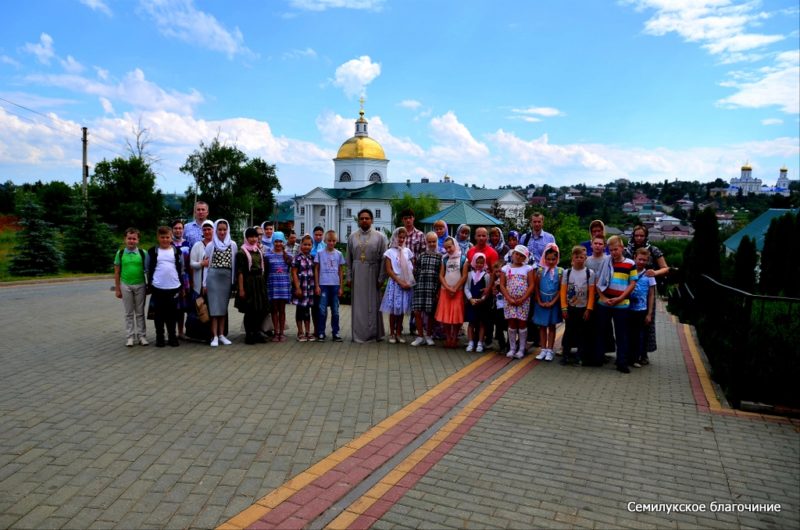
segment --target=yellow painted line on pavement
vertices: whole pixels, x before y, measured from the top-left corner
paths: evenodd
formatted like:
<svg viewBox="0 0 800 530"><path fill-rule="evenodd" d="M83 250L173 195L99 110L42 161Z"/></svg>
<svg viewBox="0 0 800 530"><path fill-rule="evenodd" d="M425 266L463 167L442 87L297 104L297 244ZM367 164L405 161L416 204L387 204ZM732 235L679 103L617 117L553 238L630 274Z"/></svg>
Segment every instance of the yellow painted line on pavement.
<svg viewBox="0 0 800 530"><path fill-rule="evenodd" d="M709 405L709 409L713 411L719 411L723 408L714 390L710 377L700 356L699 350L692 334L691 327L687 324L681 324L682 331L684 335L702 388L705 396Z"/></svg>
<svg viewBox="0 0 800 530"><path fill-rule="evenodd" d="M494 353L488 353L445 379L430 390L398 411L376 425L357 438L346 444L323 459L258 500L254 504L219 526L217 530L236 530L248 527L266 515L277 506L322 475L333 468L351 455L358 449L364 446L410 415L465 376L473 372L498 355Z"/></svg>
<svg viewBox="0 0 800 530"><path fill-rule="evenodd" d="M393 488L417 464L433 451L453 432L485 401L503 384L523 369L535 359L530 355L492 382L474 398L432 437L411 454L386 475L374 486L346 508L343 512L325 527L330 530L346 529L352 524L387 492Z"/></svg>

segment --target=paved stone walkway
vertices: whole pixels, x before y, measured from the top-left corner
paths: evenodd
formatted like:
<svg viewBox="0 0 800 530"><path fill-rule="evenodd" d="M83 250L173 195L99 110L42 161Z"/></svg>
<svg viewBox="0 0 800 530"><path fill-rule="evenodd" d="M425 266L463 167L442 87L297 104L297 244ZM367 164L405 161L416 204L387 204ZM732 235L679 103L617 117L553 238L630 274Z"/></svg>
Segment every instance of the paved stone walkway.
<svg viewBox="0 0 800 530"><path fill-rule="evenodd" d="M461 351L382 344L288 343L249 347L232 331L233 346L214 349L191 343L178 348L124 347L121 303L113 297L108 280L0 288L0 528L188 528L237 527L236 522L269 527L264 521L281 519L277 526L406 528L589 527L797 527L800 490L800 438L796 423L712 413L696 400L675 324L663 313L659 315L659 349L650 366L626 376L607 368L588 369L470 354ZM628 511L626 503L712 503L781 503L780 513L740 512L645 513ZM239 330L240 315L231 312L231 330ZM349 330L349 312L343 307L343 330Z"/></svg>

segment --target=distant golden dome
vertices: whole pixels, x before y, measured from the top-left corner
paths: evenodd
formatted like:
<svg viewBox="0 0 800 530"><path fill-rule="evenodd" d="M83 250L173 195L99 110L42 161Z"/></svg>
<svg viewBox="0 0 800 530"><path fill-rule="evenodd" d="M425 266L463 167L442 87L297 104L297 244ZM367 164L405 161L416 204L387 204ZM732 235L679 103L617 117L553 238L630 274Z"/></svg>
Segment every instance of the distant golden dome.
<svg viewBox="0 0 800 530"><path fill-rule="evenodd" d="M741 170L752 170L752 168L750 164L748 162L741 167Z"/></svg>
<svg viewBox="0 0 800 530"><path fill-rule="evenodd" d="M386 158L385 153L382 147L378 142L367 136L354 136L344 142L338 151L336 159L348 159L363 158L385 160Z"/></svg>

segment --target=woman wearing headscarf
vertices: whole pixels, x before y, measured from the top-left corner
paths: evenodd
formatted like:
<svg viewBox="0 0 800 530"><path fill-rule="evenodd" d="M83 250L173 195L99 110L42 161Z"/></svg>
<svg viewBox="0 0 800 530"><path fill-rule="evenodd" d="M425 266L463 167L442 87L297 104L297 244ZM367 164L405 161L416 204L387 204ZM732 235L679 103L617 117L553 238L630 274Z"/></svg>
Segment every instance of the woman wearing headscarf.
<svg viewBox="0 0 800 530"><path fill-rule="evenodd" d="M405 314L410 312L415 282L412 263L413 253L405 246L407 231L403 226L394 230L388 248L384 253L384 265L386 273L389 277L380 308L381 312L389 314L390 326L390 334L389 343L406 343L402 335L403 318Z"/></svg>
<svg viewBox="0 0 800 530"><path fill-rule="evenodd" d="M220 219L214 223L214 232L212 243L206 247L206 255L208 259L209 267L204 279L204 285L211 322L212 338L210 346L217 347L220 343L228 346L232 343L224 336L225 321L228 311L231 289L235 281L235 264L234 259L237 253L237 244L231 240L228 220Z"/></svg>
<svg viewBox="0 0 800 530"><path fill-rule="evenodd" d="M471 232L471 227L466 224L462 224L457 227L456 235L455 240L460 249L461 253L466 256L468 251L473 245L470 240Z"/></svg>
<svg viewBox="0 0 800 530"><path fill-rule="evenodd" d="M489 245L497 252L499 259L503 260L510 249L508 245L505 242L502 230L498 227L492 227L489 232Z"/></svg>
<svg viewBox="0 0 800 530"><path fill-rule="evenodd" d="M659 248L649 242L649 233L647 228L642 225L637 225L633 230L631 238L624 251L624 256L629 259L635 259L635 252L640 248L647 248L650 252L650 257L645 269L645 275L658 279L666 277L670 270L663 253ZM652 320L645 330L646 338L646 351L641 361L643 365L649 364L647 353L655 351L657 347L655 328L655 311Z"/></svg>
<svg viewBox="0 0 800 530"><path fill-rule="evenodd" d="M255 227L250 227L245 232L245 241L236 256L236 263L238 291L234 305L244 316L243 321L246 333L245 344L254 344L258 342L264 342L264 338L260 333L260 327L266 313L268 303L265 289L264 266L264 259L258 243L258 233Z"/></svg>
<svg viewBox="0 0 800 530"><path fill-rule="evenodd" d="M595 237L602 237L605 241L605 226L602 220L596 219L590 222L589 230L590 236L589 240L580 243L580 245L586 248L587 256L592 256L593 251L592 246L592 242ZM605 255L609 254L607 245L605 249Z"/></svg>
<svg viewBox="0 0 800 530"><path fill-rule="evenodd" d="M434 231L437 236L437 249L440 254L446 254L444 246L445 241L449 236L449 228L446 222L440 219L435 222L433 226Z"/></svg>

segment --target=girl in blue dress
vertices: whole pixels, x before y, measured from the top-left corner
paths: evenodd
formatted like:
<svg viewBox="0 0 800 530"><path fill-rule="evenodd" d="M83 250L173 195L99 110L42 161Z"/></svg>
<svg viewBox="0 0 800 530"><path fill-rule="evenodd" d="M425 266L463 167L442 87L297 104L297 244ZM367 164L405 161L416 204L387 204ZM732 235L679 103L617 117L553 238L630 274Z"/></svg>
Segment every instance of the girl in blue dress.
<svg viewBox="0 0 800 530"><path fill-rule="evenodd" d="M268 296L272 307L271 316L275 334L272 342L282 342L286 341L285 332L285 305L291 298L291 286L290 275L292 263L292 258L284 251L285 237L282 232L275 232L272 238L273 249L264 256L264 263L267 276L267 286Z"/></svg>
<svg viewBox="0 0 800 530"><path fill-rule="evenodd" d="M553 350L555 339L556 325L562 321L560 298L560 287L563 269L557 265L559 260L559 250L557 244L549 243L543 251L542 265L538 267L535 278L536 288L536 302L534 306L533 322L539 326L541 350L535 359L540 360L552 361L554 355Z"/></svg>

